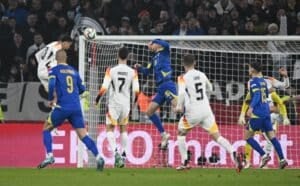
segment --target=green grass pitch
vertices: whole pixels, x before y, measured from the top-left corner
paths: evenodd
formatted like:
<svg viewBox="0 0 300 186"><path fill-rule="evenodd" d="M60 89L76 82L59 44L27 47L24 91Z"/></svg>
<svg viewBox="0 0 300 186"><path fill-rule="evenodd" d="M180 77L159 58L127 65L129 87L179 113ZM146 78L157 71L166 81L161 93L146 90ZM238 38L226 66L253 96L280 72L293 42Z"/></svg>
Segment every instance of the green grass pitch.
<svg viewBox="0 0 300 186"><path fill-rule="evenodd" d="M238 174L232 169L192 169L188 171L181 171L179 172L174 169L168 168L146 169L106 169L102 172L98 172L93 169L82 169L60 168L48 168L41 170L36 169L6 168L0 168L0 186L82 186L300 186L300 170L293 169L279 170L270 169L266 170L253 169L245 170Z"/></svg>

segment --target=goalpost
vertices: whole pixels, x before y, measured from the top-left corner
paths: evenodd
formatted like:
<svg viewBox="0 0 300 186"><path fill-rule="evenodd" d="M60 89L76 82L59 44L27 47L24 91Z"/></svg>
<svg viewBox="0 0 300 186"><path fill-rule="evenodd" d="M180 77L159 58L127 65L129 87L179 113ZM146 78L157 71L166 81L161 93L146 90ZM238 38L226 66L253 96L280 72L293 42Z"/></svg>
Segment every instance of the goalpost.
<svg viewBox="0 0 300 186"><path fill-rule="evenodd" d="M242 102L245 96L249 78L246 64L252 61L260 61L263 65L263 75L272 76L280 80L279 67L284 67L288 70L291 84L291 88L284 91L280 90L279 94L285 97L300 94L300 80L294 81L293 76L297 77L297 68L300 68L300 36L294 36L173 36L98 36L93 40L86 40L82 35L79 40L79 72L89 92L89 102L93 103L103 80L106 68L117 64L118 49L122 46L126 46L130 51L128 65L132 67L136 63L146 65L151 59L152 54L147 48L147 43L152 40L158 38L169 41L171 48L171 60L173 71L173 80L176 81L178 76L184 72L180 62L184 54L191 53L196 56L196 68L206 73L213 85L214 89L210 96L210 102L222 135L230 141L238 152L243 152L245 142L243 133L244 127L237 124ZM176 140L177 134L177 124L179 116L172 112L169 105L166 104L158 111L166 130L171 134L167 151L159 151L160 136L158 131L145 115L145 108L155 91L155 84L152 76L146 77L139 75L141 93L137 107L131 108L130 119L128 127L128 143L126 167L150 167L175 166L180 164L180 157L178 152ZM207 160L206 166L234 167L228 154L216 143L212 141L208 134L197 126L187 135L187 143L192 154L191 165L198 166L205 156ZM300 168L300 120L297 114L300 104L295 101L286 102L289 118L293 125L285 126L279 125L277 136L282 146L290 166L294 168ZM104 156L107 166L113 166L114 159L106 139L105 124L106 103L109 97L105 97L97 108L91 107L85 113L85 118L89 134L97 143L100 153ZM86 166L91 167L95 166L95 161L91 154L87 153L79 141L78 150L78 167ZM252 155L251 163L256 167L259 163L259 156L255 151ZM276 167L278 163L276 153L273 152L269 166ZM255 137L263 146L266 141L260 134ZM117 143L119 144L119 133L116 129ZM212 161L219 158L216 162Z"/></svg>

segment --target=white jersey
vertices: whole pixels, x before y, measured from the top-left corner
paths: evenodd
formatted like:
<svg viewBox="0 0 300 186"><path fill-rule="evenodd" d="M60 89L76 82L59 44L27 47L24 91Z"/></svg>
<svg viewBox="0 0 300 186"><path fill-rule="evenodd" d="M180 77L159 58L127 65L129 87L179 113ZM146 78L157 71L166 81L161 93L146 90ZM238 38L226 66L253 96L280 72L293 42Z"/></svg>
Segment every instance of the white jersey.
<svg viewBox="0 0 300 186"><path fill-rule="evenodd" d="M47 86L48 78L48 69L52 68L56 66L57 66L56 56L56 52L62 48L61 44L57 41L53 42L52 42L44 47L44 48L38 51L35 55L36 58L38 63L38 76L44 86ZM49 87L45 87L46 89Z"/></svg>
<svg viewBox="0 0 300 186"><path fill-rule="evenodd" d="M198 112L199 114L199 110L205 111L203 110L211 111L211 109L207 93L208 92L212 91L212 86L207 77L204 73L194 69L187 71L184 75L178 77L179 94L178 103L177 107L182 108L184 106L186 114L191 113Z"/></svg>
<svg viewBox="0 0 300 186"><path fill-rule="evenodd" d="M120 64L116 66L111 68L107 69L101 89L104 90L109 90L109 106L125 105L126 106L130 107L130 89L132 86L132 92L137 93L135 92L139 92L139 86L137 73L135 70L128 66L124 64Z"/></svg>
<svg viewBox="0 0 300 186"><path fill-rule="evenodd" d="M264 77L264 81L265 80L267 84L267 88L270 90L272 88L280 89L283 90L289 87L290 85L289 79L288 77L284 77L283 80L284 81L280 81L272 77Z"/></svg>

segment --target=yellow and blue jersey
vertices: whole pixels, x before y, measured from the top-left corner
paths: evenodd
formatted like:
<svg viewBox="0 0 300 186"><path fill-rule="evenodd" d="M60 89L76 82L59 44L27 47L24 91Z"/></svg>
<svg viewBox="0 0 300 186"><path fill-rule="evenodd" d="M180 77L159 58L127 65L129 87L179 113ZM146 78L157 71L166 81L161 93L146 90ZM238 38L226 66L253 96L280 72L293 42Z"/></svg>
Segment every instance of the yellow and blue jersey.
<svg viewBox="0 0 300 186"><path fill-rule="evenodd" d="M252 118L262 118L269 117L270 113L269 105L267 99L269 93L268 92L267 84L264 79L263 77L255 77L250 80L250 94L251 98L250 103L250 107L253 108L253 113L251 117Z"/></svg>
<svg viewBox="0 0 300 186"><path fill-rule="evenodd" d="M139 67L138 70L140 72L144 75L149 75L150 72L154 71L155 82L157 87L156 92L157 92L155 96L152 100L152 101L157 103L161 106L165 101L170 103L173 99L177 99L177 92L175 83L172 80L172 72L170 56L170 47L168 42L158 39L152 41L152 43L156 43L162 46L161 50L157 51L153 57L151 62L150 63L149 62L147 67Z"/></svg>
<svg viewBox="0 0 300 186"><path fill-rule="evenodd" d="M77 71L72 67L66 64L60 64L50 70L49 73L49 86L48 84L49 91L48 98L50 101L54 99L54 92L56 93L57 99L57 105L61 108L65 109L66 110L76 110L81 109L79 95L85 91L85 88L79 75Z"/></svg>
<svg viewBox="0 0 300 186"><path fill-rule="evenodd" d="M138 70L140 72L144 75L148 75L152 72L154 71L154 74L156 85L159 85L172 79L172 72L170 56L170 47L168 42L161 40L159 40L159 44L163 47L160 51L156 52L152 59L148 64L147 67L139 67Z"/></svg>

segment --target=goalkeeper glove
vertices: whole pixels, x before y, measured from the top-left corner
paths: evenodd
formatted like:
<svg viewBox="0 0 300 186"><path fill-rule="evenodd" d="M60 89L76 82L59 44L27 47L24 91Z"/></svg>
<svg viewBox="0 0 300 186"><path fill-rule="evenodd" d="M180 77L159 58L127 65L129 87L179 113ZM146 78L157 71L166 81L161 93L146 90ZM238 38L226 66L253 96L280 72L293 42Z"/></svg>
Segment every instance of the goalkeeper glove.
<svg viewBox="0 0 300 186"><path fill-rule="evenodd" d="M283 125L290 125L290 119L289 121L288 117L284 117L283 120Z"/></svg>
<svg viewBox="0 0 300 186"><path fill-rule="evenodd" d="M245 115L244 113L241 113L238 120L238 124L241 125L245 125L246 124Z"/></svg>

